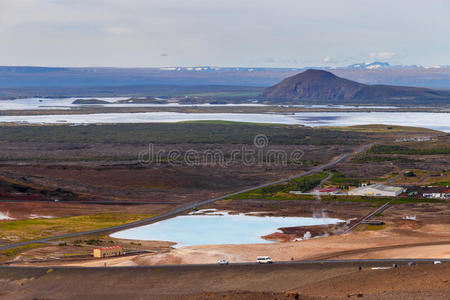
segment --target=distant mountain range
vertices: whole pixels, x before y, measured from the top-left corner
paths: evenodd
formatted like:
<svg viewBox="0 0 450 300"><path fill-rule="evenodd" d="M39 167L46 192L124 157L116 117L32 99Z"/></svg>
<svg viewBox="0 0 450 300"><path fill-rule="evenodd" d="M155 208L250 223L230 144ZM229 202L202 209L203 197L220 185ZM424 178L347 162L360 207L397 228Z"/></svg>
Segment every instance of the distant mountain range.
<svg viewBox="0 0 450 300"><path fill-rule="evenodd" d="M276 84L285 78L306 70L302 68L283 68L213 67L209 66L187 67L141 68L119 68L97 67L78 68L64 67L0 66L0 99L8 99L20 97L62 97L139 96L158 96L172 94L182 90L225 90L256 91ZM392 66L384 62L354 64L343 68L322 67L337 76L368 85L389 85L434 88L441 89L450 89L450 67L423 68L415 66Z"/></svg>
<svg viewBox="0 0 450 300"><path fill-rule="evenodd" d="M426 68L419 65L392 65L386 62L373 61L375 62L369 62L355 63L347 66L341 67L334 67L318 66L314 67L292 68L289 69L296 70L319 69L340 69L338 70L347 69L386 69L390 68L399 69L407 69ZM244 71L253 72L269 70L275 70L288 69L286 68L280 68L250 67L223 67L201 66L195 66L193 67L162 67L159 69L166 71L192 71L196 72L207 71ZM445 65L441 66L436 66L432 68L449 68L450 66Z"/></svg>
<svg viewBox="0 0 450 300"><path fill-rule="evenodd" d="M390 69L388 68L397 69L414 69L421 68L426 69L425 67L418 65L392 65L386 62L373 61L375 62L369 62L355 63L347 66L341 67L336 67L318 66L314 67L292 68L289 69L296 70L319 69L335 69L339 70L352 69ZM288 69L284 68L246 67L223 67L201 66L197 66L193 67L163 67L159 69L166 71L192 71L196 72L207 71L242 71L255 72L269 70L275 70ZM450 66L446 65L441 66L435 66L432 68L449 68Z"/></svg>
<svg viewBox="0 0 450 300"><path fill-rule="evenodd" d="M285 79L273 86L265 89L262 95L264 98L271 99L306 100L372 100L376 101L380 100L401 101L429 100L438 101L450 101L450 91L443 91L424 88L384 85L370 85L364 84L339 77L328 71L311 69Z"/></svg>

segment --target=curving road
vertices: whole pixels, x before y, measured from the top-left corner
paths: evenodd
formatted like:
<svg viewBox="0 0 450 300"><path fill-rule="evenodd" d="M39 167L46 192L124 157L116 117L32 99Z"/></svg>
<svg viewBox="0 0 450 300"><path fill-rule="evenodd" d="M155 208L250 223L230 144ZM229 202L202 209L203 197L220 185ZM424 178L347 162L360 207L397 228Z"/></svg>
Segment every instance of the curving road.
<svg viewBox="0 0 450 300"><path fill-rule="evenodd" d="M39 239L32 240L9 244L0 247L0 251L6 250L19 247L37 243L45 243L56 240L80 236L103 233L121 230L148 224L153 223L176 216L185 212L196 208L205 205L246 192L265 187L286 182L298 178L318 173L328 168L333 167L351 155L360 153L365 151L371 147L374 143L370 143L363 146L352 153L347 153L340 156L336 159L326 164L314 168L304 173L287 178L253 187L242 190L203 201L194 203L190 203L170 211L157 216L134 222L121 225L83 232L79 232Z"/></svg>

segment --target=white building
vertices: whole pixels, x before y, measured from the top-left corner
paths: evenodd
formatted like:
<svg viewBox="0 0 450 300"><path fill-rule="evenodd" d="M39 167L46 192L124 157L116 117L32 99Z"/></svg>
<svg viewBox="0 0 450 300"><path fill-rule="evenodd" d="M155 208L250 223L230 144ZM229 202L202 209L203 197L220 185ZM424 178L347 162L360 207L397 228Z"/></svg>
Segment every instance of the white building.
<svg viewBox="0 0 450 300"><path fill-rule="evenodd" d="M399 195L403 192L403 188L399 187L389 186L381 184L374 184L373 185L363 186L349 191L347 195L371 196L389 196L394 197Z"/></svg>

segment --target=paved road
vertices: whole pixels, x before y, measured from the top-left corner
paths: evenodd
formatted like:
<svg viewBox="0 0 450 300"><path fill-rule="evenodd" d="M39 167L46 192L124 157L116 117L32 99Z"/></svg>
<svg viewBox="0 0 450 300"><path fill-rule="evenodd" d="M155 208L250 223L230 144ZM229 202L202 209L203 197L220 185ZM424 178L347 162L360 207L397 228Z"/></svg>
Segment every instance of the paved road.
<svg viewBox="0 0 450 300"><path fill-rule="evenodd" d="M363 146L354 152L341 155L336 159L326 164L314 168L301 174L284 179L249 188L203 201L194 203L189 203L163 214L143 220L125 224L106 228L82 232L73 233L51 237L27 241L5 245L0 247L0 251L1 251L37 243L45 243L56 240L86 235L106 233L108 232L121 230L157 222L175 216L204 205L210 204L214 202L246 192L257 189L286 182L295 179L321 172L326 169L333 167L345 159L352 154L357 154L365 151L374 144L372 143Z"/></svg>
<svg viewBox="0 0 450 300"><path fill-rule="evenodd" d="M437 259L357 259L335 260L311 260L289 261L276 261L271 265L314 265L337 264L371 264L375 265L386 264L394 264L401 265L402 263L406 264L411 262L418 263L433 263L438 260L442 263L450 263L450 259L441 259L435 258ZM164 265L142 266L114 266L108 267L114 269L140 269L144 268L151 269L174 268L190 268L203 267L207 268L222 267L227 267L216 264L181 264L179 265ZM20 269L24 268L31 269L48 269L48 266L12 266L2 265L0 268L7 269ZM88 267L66 266L51 266L52 269L99 269L99 267ZM244 262L240 263L230 263L229 266L249 266L260 265L256 262ZM269 268L270 264L260 266Z"/></svg>

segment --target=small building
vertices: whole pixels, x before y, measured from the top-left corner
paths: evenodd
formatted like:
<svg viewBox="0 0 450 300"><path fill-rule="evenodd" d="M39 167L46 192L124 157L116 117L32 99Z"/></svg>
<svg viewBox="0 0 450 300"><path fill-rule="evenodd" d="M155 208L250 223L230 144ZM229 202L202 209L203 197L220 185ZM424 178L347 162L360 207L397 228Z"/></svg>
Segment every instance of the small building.
<svg viewBox="0 0 450 300"><path fill-rule="evenodd" d="M449 199L450 197L450 190L446 187L438 187L429 186L425 187L414 187L410 189L414 189L418 191L418 195L424 197L424 198L445 199Z"/></svg>
<svg viewBox="0 0 450 300"><path fill-rule="evenodd" d="M434 192L423 193L423 197L429 198L440 199L445 199L450 197L450 191L448 190L444 191L440 191Z"/></svg>
<svg viewBox="0 0 450 300"><path fill-rule="evenodd" d="M369 196L386 196L395 197L399 195L403 192L403 188L401 187L389 186L381 184L372 184L374 185L363 186L349 191L347 195Z"/></svg>
<svg viewBox="0 0 450 300"><path fill-rule="evenodd" d="M113 246L109 247L97 248L93 250L93 256L96 258L102 258L115 256L119 256L123 255L123 248L120 246Z"/></svg>

